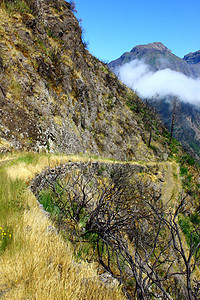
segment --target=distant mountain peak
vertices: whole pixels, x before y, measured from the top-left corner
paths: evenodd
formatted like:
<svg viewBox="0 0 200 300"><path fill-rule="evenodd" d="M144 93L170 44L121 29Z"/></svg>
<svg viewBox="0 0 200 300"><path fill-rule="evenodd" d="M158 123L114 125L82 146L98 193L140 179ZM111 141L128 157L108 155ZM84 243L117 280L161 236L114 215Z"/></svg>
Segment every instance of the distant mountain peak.
<svg viewBox="0 0 200 300"><path fill-rule="evenodd" d="M200 50L195 52L190 52L189 54L185 55L183 59L188 63L191 64L196 64L200 63Z"/></svg>
<svg viewBox="0 0 200 300"><path fill-rule="evenodd" d="M156 51L167 52L171 52L171 50L170 50L164 45L160 42L153 42L155 43L151 43L142 45L135 46L131 51L131 52L135 52L135 50L147 50L152 51L152 50Z"/></svg>
<svg viewBox="0 0 200 300"><path fill-rule="evenodd" d="M109 63L110 69L114 71L116 67L121 66L132 61L136 59L144 61L149 66L152 71L156 71L168 68L169 69L179 72L191 77L200 77L200 51L194 52L187 55L182 59L172 53L173 52L160 42L147 43L149 44L139 45L135 46L130 52L126 52L117 59Z"/></svg>
<svg viewBox="0 0 200 300"><path fill-rule="evenodd" d="M175 55L165 46L160 41L148 44L135 46L130 52L125 52L117 59L109 63L109 67L120 77L120 69L123 65L128 64L136 59L142 61L142 65L146 64L149 68L145 70L147 76L146 77L148 82L151 82L147 79L152 78L152 84L159 85L160 78L159 78L159 74L153 79L148 70L154 72L166 69L171 69L177 73L174 78L177 78L174 83L178 86L178 77L181 75L176 72L184 74L192 79L200 77L200 51L192 52L186 55L182 59ZM200 158L200 140L199 136L200 128L200 109L191 104L182 102L181 101L179 113L180 117L175 134L176 138L189 149L196 152ZM144 80L140 81L144 89L146 88L145 82L146 82L145 76L141 75L139 69L136 64L133 63L129 68L125 67L123 70L125 76L123 76L124 82L130 84L132 80L133 88L136 81L143 77ZM162 118L168 129L170 129L171 111L170 101L169 103L165 98L160 101L157 101L157 111ZM166 76L166 88L169 89L169 83L167 83L169 76ZM130 76L131 68L133 71L133 76ZM183 88L186 90L188 89L186 84ZM159 79L155 82L155 78Z"/></svg>

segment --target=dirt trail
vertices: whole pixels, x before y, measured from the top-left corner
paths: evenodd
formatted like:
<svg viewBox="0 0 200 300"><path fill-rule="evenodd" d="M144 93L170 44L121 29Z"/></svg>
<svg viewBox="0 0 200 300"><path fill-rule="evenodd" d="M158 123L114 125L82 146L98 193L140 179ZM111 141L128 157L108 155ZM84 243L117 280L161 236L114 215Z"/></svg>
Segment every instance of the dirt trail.
<svg viewBox="0 0 200 300"><path fill-rule="evenodd" d="M169 206L170 207L174 207L176 204L178 200L179 192L181 188L181 184L179 174L179 165L174 162L165 162L167 163L162 163L164 170L165 177L165 181L163 185L162 194L162 200L164 204Z"/></svg>
<svg viewBox="0 0 200 300"><path fill-rule="evenodd" d="M139 161L137 162L131 162L132 165L144 165L148 166L152 165L157 165L159 166L159 170L162 174L163 172L164 181L162 191L162 200L164 204L169 206L170 207L174 207L178 201L179 193L181 189L181 182L179 174L179 165L175 162L168 162L170 161L164 162L145 162Z"/></svg>
<svg viewBox="0 0 200 300"><path fill-rule="evenodd" d="M159 166L159 171L163 174L164 180L162 191L162 200L164 204L168 204L170 208L171 207L174 206L177 202L179 193L181 186L179 174L179 167L177 163L173 162L165 161L167 162L156 162L150 161L152 162L140 161L132 161L131 160L130 165L143 166L151 166L155 165ZM90 158L90 161L98 161L101 163L108 163L112 164L115 163L126 164L127 162L116 161L112 161L107 159L97 159L99 158L94 159ZM73 161L87 161L88 159L81 158L78 156L73 157L69 156L68 158ZM16 157L12 158L8 158L0 160L0 166L1 166L6 163L13 161Z"/></svg>

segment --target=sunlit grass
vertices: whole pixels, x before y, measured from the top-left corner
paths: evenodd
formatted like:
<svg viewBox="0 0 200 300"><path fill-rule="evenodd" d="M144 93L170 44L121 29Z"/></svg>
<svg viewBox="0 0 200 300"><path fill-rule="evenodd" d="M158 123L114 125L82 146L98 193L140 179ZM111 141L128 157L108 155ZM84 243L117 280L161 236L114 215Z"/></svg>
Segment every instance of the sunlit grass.
<svg viewBox="0 0 200 300"><path fill-rule="evenodd" d="M0 169L0 228L1 228L0 232L1 236L0 241L0 253L6 249L13 241L12 234L16 225L20 222L20 218L22 217L24 210L26 206L26 200L22 198L24 197L25 185L23 181L18 179L12 180L6 175L5 171L2 166Z"/></svg>
<svg viewBox="0 0 200 300"><path fill-rule="evenodd" d="M124 299L123 295L121 291L118 287L108 288L99 281L96 269L95 264L83 262L76 263L70 243L64 242L54 229L52 233L53 225L40 209L34 196L27 187L27 183L36 173L41 171L44 167L57 165L68 161L70 157L52 156L37 154L23 154L1 165L0 172L0 248L0 294L7 299L37 299L41 300L46 299L103 299Z"/></svg>
<svg viewBox="0 0 200 300"><path fill-rule="evenodd" d="M94 161L97 159L86 155L58 155L48 154L30 153L27 153L16 156L14 160L10 160L9 164L6 170L6 172L10 178L14 179L18 178L24 180L31 180L36 174L41 172L43 170L48 167L54 167L69 162L75 162L79 161L85 162L90 161ZM106 162L113 163L113 160L105 159L106 158L101 158L97 160L100 162Z"/></svg>

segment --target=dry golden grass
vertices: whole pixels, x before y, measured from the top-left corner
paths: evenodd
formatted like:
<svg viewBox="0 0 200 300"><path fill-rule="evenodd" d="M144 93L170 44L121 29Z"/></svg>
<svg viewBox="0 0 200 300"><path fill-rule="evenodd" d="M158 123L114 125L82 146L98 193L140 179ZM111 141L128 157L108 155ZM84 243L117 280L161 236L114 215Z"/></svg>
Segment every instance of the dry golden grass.
<svg viewBox="0 0 200 300"><path fill-rule="evenodd" d="M97 160L88 156L68 155L48 155L32 154L28 154L23 155L26 159L26 155L32 156L33 158L33 163L28 164L22 159L18 161L17 159L19 159L20 155L16 155L16 163L11 163L11 164L6 170L7 173L10 178L15 179L17 178L25 180L30 180L34 177L36 173L40 173L43 170L48 167L53 167L69 162L69 161L74 162L80 161L85 162L89 161L93 161ZM98 161L101 162L106 162L113 163L113 161L103 158L99 158Z"/></svg>
<svg viewBox="0 0 200 300"><path fill-rule="evenodd" d="M48 229L52 224L40 209L36 200L32 193L28 190L19 199L28 207L20 218L14 215L10 221L14 226L12 245L6 248L0 258L0 293L5 290L5 294L2 294L5 299L60 299L117 299L125 299L119 287L109 288L99 281L95 264L89 264L84 262L76 263L73 254L72 246L63 242L60 236ZM82 161L95 160L86 156L72 156L36 154L27 153L15 155L13 161L11 155L7 159L5 171L8 177L13 181L17 178L26 181L31 180L35 175L47 167L53 167L71 161ZM179 189L178 165L167 162L161 165L169 168L165 170L167 184L162 187L173 193L175 183ZM112 160L98 159L98 161L113 163ZM195 270L194 276L199 278L199 270ZM184 248L188 249L184 236L183 237ZM174 177L173 173L177 173L177 177ZM138 164L141 162L133 162L133 164Z"/></svg>
<svg viewBox="0 0 200 300"><path fill-rule="evenodd" d="M2 275L0 281L0 286L4 286L11 291L6 293L6 299L24 299L25 296L29 299L117 299L123 299L123 296L117 288L110 290L105 288L97 279L97 274L93 265L81 262L80 264L75 263L70 246L65 244L56 233L48 232L48 227L52 225L50 222L36 206L29 211L25 211L21 224L19 224L15 234L21 236L22 244L19 250L13 252L7 251L3 256L1 260L0 272ZM31 202L35 202L30 193L28 196Z"/></svg>
<svg viewBox="0 0 200 300"><path fill-rule="evenodd" d="M80 162L96 161L97 158L91 157L87 155L57 155L51 154L47 155L43 154L26 153L22 155L23 154L17 153L19 154L15 154L14 158L17 162L7 167L6 171L9 177L13 179L19 178L25 180L31 180L35 175L43 170L48 167L54 167L59 165L64 164L70 161L73 162ZM118 163L120 161L103 158L98 158L98 160L98 162L105 163ZM19 160L17 159L32 155L33 159L33 163L27 164L23 159ZM134 164L138 165L143 164L148 164L150 165L155 163L153 162L142 162L138 161L136 162L129 162L130 164ZM11 157L3 157L2 161L11 159ZM127 162L120 162L122 164ZM1 163L1 158L0 161Z"/></svg>
<svg viewBox="0 0 200 300"><path fill-rule="evenodd" d="M78 263L75 261L70 243L66 244L56 232L53 228L51 222L40 208L34 196L30 190L26 190L21 196L20 201L24 202L26 208L20 217L16 215L16 221L13 215L10 221L14 227L12 244L7 247L0 257L0 293L4 299L35 299L39 300L54 299L114 299L125 299L119 287L107 287L99 280L96 269L94 264L90 264L82 261ZM6 163L8 167L4 166L5 170L13 181L16 177L26 180L33 177L35 172L43 169L49 163L48 158L39 157L37 163L33 164L27 164L23 161L9 166L10 162ZM67 157L51 158L51 165L60 163L65 161Z"/></svg>

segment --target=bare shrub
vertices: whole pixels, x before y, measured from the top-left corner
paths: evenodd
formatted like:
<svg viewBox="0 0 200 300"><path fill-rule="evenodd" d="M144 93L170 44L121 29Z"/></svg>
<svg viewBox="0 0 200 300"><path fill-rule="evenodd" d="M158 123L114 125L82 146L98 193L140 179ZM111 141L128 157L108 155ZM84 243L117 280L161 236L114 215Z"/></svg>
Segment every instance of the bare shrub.
<svg viewBox="0 0 200 300"><path fill-rule="evenodd" d="M182 197L180 204L174 213L168 210L162 203L160 191L155 189L151 182L138 180L134 175L134 169L128 164L123 165L115 164L109 167L103 165L87 163L66 165L65 176L55 175L54 181L46 177L47 184L51 201L51 212L58 224L59 230L65 229L65 233L74 244L89 245L93 254L86 259L90 260L96 258L105 271L122 284L124 292L128 299L150 299L154 298L169 299L195 299L199 293L199 282L193 280L191 275L200 261L199 253L200 247L200 242L193 238L194 234L198 235L200 231L199 225L190 232L191 241L187 249L183 247L183 236L178 222L178 218L188 197Z"/></svg>

